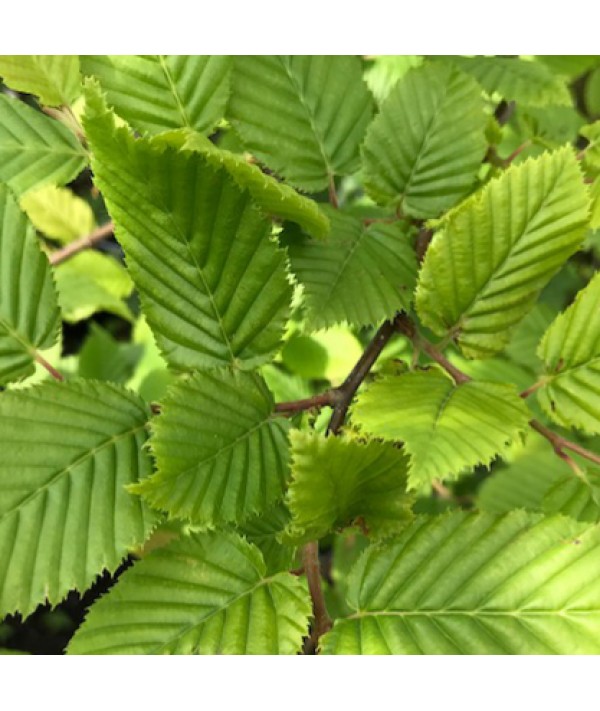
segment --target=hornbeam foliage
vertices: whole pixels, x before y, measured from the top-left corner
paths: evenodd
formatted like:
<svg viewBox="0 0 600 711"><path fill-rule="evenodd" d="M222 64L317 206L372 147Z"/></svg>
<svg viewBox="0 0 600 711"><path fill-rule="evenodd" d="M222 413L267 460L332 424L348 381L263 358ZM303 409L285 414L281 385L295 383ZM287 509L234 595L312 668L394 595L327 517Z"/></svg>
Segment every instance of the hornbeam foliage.
<svg viewBox="0 0 600 711"><path fill-rule="evenodd" d="M600 57L72 56L0 56L0 612L0 653L160 654L600 654L600 275L600 176L597 86ZM44 649L20 648L41 619L45 630Z"/></svg>

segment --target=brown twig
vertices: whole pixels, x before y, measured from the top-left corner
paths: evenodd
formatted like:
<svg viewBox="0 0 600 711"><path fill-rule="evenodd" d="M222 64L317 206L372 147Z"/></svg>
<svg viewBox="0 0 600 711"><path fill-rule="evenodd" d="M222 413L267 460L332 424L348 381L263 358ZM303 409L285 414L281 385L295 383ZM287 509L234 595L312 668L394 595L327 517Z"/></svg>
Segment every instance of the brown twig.
<svg viewBox="0 0 600 711"><path fill-rule="evenodd" d="M276 403L274 408L275 412L285 414L294 414L303 411L326 406L333 406L339 398L339 389L331 389L322 393L313 396L309 398L293 401Z"/></svg>
<svg viewBox="0 0 600 711"><path fill-rule="evenodd" d="M330 174L329 178L328 193L329 197L329 201L333 207L337 209L339 207L339 203L335 185L334 175Z"/></svg>
<svg viewBox="0 0 600 711"><path fill-rule="evenodd" d="M544 437L551 443L556 454L566 461L564 450L569 450L588 460L600 465L600 456L576 443L569 440L554 432L537 420L533 419L528 423L532 428Z"/></svg>
<svg viewBox="0 0 600 711"><path fill-rule="evenodd" d="M322 588L318 541L312 541L304 545L302 552L302 559L313 607L313 614L314 620L310 636L306 641L304 648L304 655L316 654L320 637L332 627L332 622L327 609Z"/></svg>
<svg viewBox="0 0 600 711"><path fill-rule="evenodd" d="M520 393L520 397L524 399L528 398L532 394L540 388L546 384L546 380L541 379L536 382L524 390Z"/></svg>
<svg viewBox="0 0 600 711"><path fill-rule="evenodd" d="M91 248L96 244L102 241L113 234L114 230L114 225L111 221L94 230L92 233L75 240L64 247L53 252L49 256L50 263L55 266L64 262L83 250Z"/></svg>
<svg viewBox="0 0 600 711"><path fill-rule="evenodd" d="M34 358L34 360L44 367L48 372L54 379L61 382L64 381L64 376L47 361L40 353L36 351Z"/></svg>

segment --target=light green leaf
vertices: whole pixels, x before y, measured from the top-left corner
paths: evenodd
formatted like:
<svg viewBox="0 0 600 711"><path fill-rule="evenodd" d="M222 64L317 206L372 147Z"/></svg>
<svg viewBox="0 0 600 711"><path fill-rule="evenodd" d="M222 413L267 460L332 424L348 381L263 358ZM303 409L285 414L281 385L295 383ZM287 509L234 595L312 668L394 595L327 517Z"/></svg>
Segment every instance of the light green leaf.
<svg viewBox="0 0 600 711"><path fill-rule="evenodd" d="M133 283L126 269L110 255L90 250L79 253L54 269L59 301L65 321L73 323L87 319L94 313L104 311L116 314L126 320L133 321L133 315L123 300L129 296L133 289Z"/></svg>
<svg viewBox="0 0 600 711"><path fill-rule="evenodd" d="M377 102L380 104L387 98L390 92L397 82L407 73L409 69L420 66L423 61L423 56L407 55L381 55L373 58L363 75L367 85L373 94Z"/></svg>
<svg viewBox="0 0 600 711"><path fill-rule="evenodd" d="M0 181L7 183L16 194L21 195L27 191L48 184L64 184L72 180L85 167L87 160L87 154L75 137L64 125L17 100L0 94Z"/></svg>
<svg viewBox="0 0 600 711"><path fill-rule="evenodd" d="M160 416L153 421L151 446L158 472L132 489L144 496L154 507L164 509L172 516L185 517L197 524L208 527L244 519L255 513L263 511L282 496L287 475L288 455L287 431L289 424L282 418L272 418L274 402L263 380L257 374L219 370L195 374L188 379L175 383L162 403Z"/></svg>
<svg viewBox="0 0 600 711"><path fill-rule="evenodd" d="M543 501L543 509L545 513L561 513L580 521L587 521L595 523L600 521L600 476L597 470L593 470L581 477L574 476L572 472L564 475L546 494Z"/></svg>
<svg viewBox="0 0 600 711"><path fill-rule="evenodd" d="M267 576L265 564L258 549L232 533L194 534L152 552L124 574L115 587L92 607L85 622L75 634L67 650L69 654L295 654L300 650L311 612L310 600L301 580L287 572Z"/></svg>
<svg viewBox="0 0 600 711"><path fill-rule="evenodd" d="M79 61L77 56L53 55L2 55L0 59L0 75L8 86L16 91L32 94L38 96L41 103L50 106L70 105L81 92L81 80L79 72Z"/></svg>
<svg viewBox="0 0 600 711"><path fill-rule="evenodd" d="M22 378L34 372L35 350L51 348L57 340L60 326L60 314L48 259L41 251L33 228L19 208L7 187L0 183L0 385Z"/></svg>
<svg viewBox="0 0 600 711"><path fill-rule="evenodd" d="M600 433L600 403L598 399L600 392L600 274L597 274L584 289L579 292L574 303L554 320L541 341L538 353L545 365L544 386L537 391L540 404L549 417L564 427L577 427L589 433Z"/></svg>
<svg viewBox="0 0 600 711"><path fill-rule="evenodd" d="M486 357L500 351L510 338L512 329L533 306L540 291L582 242L588 222L589 201L581 173L571 148L567 147L512 167L452 212L434 237L427 251L417 287L416 304L421 320L438 335L453 334L467 357Z"/></svg>
<svg viewBox="0 0 600 711"><path fill-rule="evenodd" d="M588 55L537 55L536 60L542 62L550 68L553 72L567 77L573 79L585 73L596 66L600 65L600 56Z"/></svg>
<svg viewBox="0 0 600 711"><path fill-rule="evenodd" d="M374 442L366 444L336 437L326 437L313 431L292 430L290 434L292 446L292 479L287 496L287 504L292 516L292 521L284 533L283 540L298 543L319 539L333 530L357 524L374 538L388 537L405 527L413 519L411 507L415 499L406 493L408 457L391 444Z"/></svg>
<svg viewBox="0 0 600 711"><path fill-rule="evenodd" d="M90 325L90 332L79 352L78 367L78 375L84 378L108 381L115 383L124 383L130 378L143 350L143 345L117 341L111 334L93 321Z"/></svg>
<svg viewBox="0 0 600 711"><path fill-rule="evenodd" d="M433 517L420 517L392 544L367 549L350 574L348 600L355 613L349 618L336 621L332 630L322 639L323 651L330 654L600 654L600 579L596 573L600 564L600 528L558 516L547 518L517 510L503 517L460 512Z"/></svg>
<svg viewBox="0 0 600 711"><path fill-rule="evenodd" d="M35 227L47 237L65 244L92 232L96 225L94 214L92 209L88 202L74 194L70 189L49 185L34 191L30 191L20 199L20 205Z"/></svg>
<svg viewBox="0 0 600 711"><path fill-rule="evenodd" d="M0 611L5 614L19 610L25 617L41 602L58 603L70 589L85 590L104 569L114 570L132 547L143 542L157 519L139 499L126 492L125 486L151 473L151 461L141 447L146 439L145 428L149 413L143 402L131 393L114 385L84 381L72 381L68 383L48 383L25 390L3 393L0 399L0 439L2 446L0 465Z"/></svg>
<svg viewBox="0 0 600 711"><path fill-rule="evenodd" d="M103 55L99 56L81 56L82 72L97 78L106 94L109 105L135 128L153 134L180 127L186 127L202 132L209 132L224 115L230 88L231 59L227 56L174 55L130 56Z"/></svg>
<svg viewBox="0 0 600 711"><path fill-rule="evenodd" d="M410 455L409 488L425 492L434 479L456 479L461 474L479 464L488 464L526 429L530 415L524 402L518 395L514 386L472 381L457 385L436 367L425 371L417 371L379 379L360 395L352 411L352 418L365 432L387 440L403 441L406 452Z"/></svg>
<svg viewBox="0 0 600 711"><path fill-rule="evenodd" d="M417 263L412 238L406 223L398 222L391 224L375 223L365 227L360 219L333 209L325 211L331 223L331 237L325 241L306 240L302 243L294 243L289 248L291 268L299 282L303 284L308 329L316 330L344 322L358 326L374 325L402 310L409 310L416 281ZM356 292L360 284L360 295Z"/></svg>
<svg viewBox="0 0 600 711"><path fill-rule="evenodd" d="M183 145L184 149L200 151L210 165L225 168L241 189L247 189L253 199L265 214L296 222L311 235L318 239L326 237L329 232L329 222L316 202L300 194L287 185L262 172L260 168L247 162L244 156L217 148L209 139L199 134L191 134Z"/></svg>
<svg viewBox="0 0 600 711"><path fill-rule="evenodd" d="M270 168L297 187L310 192L317 192L327 187L336 175L347 175L359 169L359 147L373 112L372 100L362 78L361 62L356 56L305 56L240 56L235 58L231 99L228 108L228 115L247 148Z"/></svg>
<svg viewBox="0 0 600 711"><path fill-rule="evenodd" d="M585 126L580 129L579 133L589 141L588 145L584 148L583 159L586 169L597 172L600 171L600 120Z"/></svg>
<svg viewBox="0 0 600 711"><path fill-rule="evenodd" d="M199 153L182 153L133 138L126 128L115 129L112 113L108 112L93 85L88 85L85 125L94 155L94 173L116 227L116 235L125 252L130 273L139 291L143 309L165 359L176 369L185 370L235 364L244 368L253 368L270 359L278 347L291 298L291 288L286 277L284 253L269 239L270 223L255 209L248 192L241 191L226 171L212 168Z"/></svg>
<svg viewBox="0 0 600 711"><path fill-rule="evenodd" d="M503 461L495 465L493 473L484 481L479 490L476 501L476 507L483 511L494 513L506 513L512 510L521 508L531 511L541 511L543 496L561 477L565 470L565 463L557 457L548 441L532 432L527 438L525 443L515 442L503 457Z"/></svg>
<svg viewBox="0 0 600 711"><path fill-rule="evenodd" d="M486 150L485 130L487 123L481 92L476 81L450 66L435 63L411 70L398 82L383 105L380 113L369 127L362 151L366 190L377 203L394 205L407 214L418 218L434 217L449 208L468 193L474 184Z"/></svg>
<svg viewBox="0 0 600 711"><path fill-rule="evenodd" d="M592 204L592 208L590 220L590 228L596 230L600 228L600 175L594 182L590 188L590 196Z"/></svg>
<svg viewBox="0 0 600 711"><path fill-rule="evenodd" d="M506 100L514 100L518 103L526 106L571 105L571 98L565 81L541 63L516 58L488 57L479 56L474 58L452 57L451 60L462 70L472 75L489 95L496 93Z"/></svg>
<svg viewBox="0 0 600 711"><path fill-rule="evenodd" d="M264 512L253 516L237 527L237 532L243 535L251 543L259 548L265 561L269 574L291 569L293 565L297 547L280 543L279 538L290 521L290 514L284 503L280 501Z"/></svg>

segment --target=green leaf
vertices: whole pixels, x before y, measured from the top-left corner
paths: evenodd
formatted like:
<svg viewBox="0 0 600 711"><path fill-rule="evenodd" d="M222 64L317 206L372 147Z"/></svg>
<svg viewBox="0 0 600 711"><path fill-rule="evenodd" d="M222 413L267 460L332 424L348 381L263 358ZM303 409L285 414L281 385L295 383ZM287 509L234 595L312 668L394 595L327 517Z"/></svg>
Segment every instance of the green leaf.
<svg viewBox="0 0 600 711"><path fill-rule="evenodd" d="M420 66L423 61L423 56L407 55L383 55L374 57L372 61L364 72L364 78L367 85L380 105L388 96L391 90L402 77L407 73L409 69Z"/></svg>
<svg viewBox="0 0 600 711"><path fill-rule="evenodd" d="M580 521L586 521L597 523L600 519L600 476L598 471L590 471L585 476L579 477L574 476L572 472L563 476L546 494L543 501L543 508L545 513L561 513Z"/></svg>
<svg viewBox="0 0 600 711"><path fill-rule="evenodd" d="M456 479L461 474L479 464L487 464L525 429L530 418L527 408L513 386L471 381L458 385L435 367L425 371L417 371L379 379L360 395L352 411L352 419L366 432L386 440L403 441L406 452L410 455L409 487L425 493L434 479Z"/></svg>
<svg viewBox="0 0 600 711"><path fill-rule="evenodd" d="M36 349L48 349L57 341L60 324L60 314L48 259L41 251L32 226L19 208L7 187L0 184L0 296L0 385L33 374Z"/></svg>
<svg viewBox="0 0 600 711"><path fill-rule="evenodd" d="M600 64L600 56L588 55L538 55L535 59L542 62L546 65L555 73L574 79Z"/></svg>
<svg viewBox="0 0 600 711"><path fill-rule="evenodd" d="M359 147L373 112L372 100L362 78L361 62L356 56L240 56L235 58L231 101L228 108L228 115L247 148L270 168L297 187L310 192L317 192L327 187L336 175L347 175L359 169Z"/></svg>
<svg viewBox="0 0 600 711"><path fill-rule="evenodd" d="M589 142L584 151L583 155L583 159L586 169L597 172L600 171L600 120L583 127L579 130L580 135L586 138Z"/></svg>
<svg viewBox="0 0 600 711"><path fill-rule="evenodd" d="M16 91L32 94L38 96L41 103L50 106L70 105L81 92L81 80L79 72L79 61L77 56L69 55L5 55L0 57L0 75L6 84Z"/></svg>
<svg viewBox="0 0 600 711"><path fill-rule="evenodd" d="M358 326L374 325L402 310L409 310L416 281L417 262L408 224L401 222L391 224L375 223L365 227L360 219L330 208L326 213L331 223L331 237L325 241L306 240L302 243L292 244L289 248L291 267L299 282L303 284L308 328L316 330L344 322ZM356 293L360 283L360 294Z"/></svg>
<svg viewBox="0 0 600 711"><path fill-rule="evenodd" d="M573 304L555 319L546 332L540 344L538 354L544 362L545 372L543 378L544 386L537 391L540 404L549 417L564 427L577 427L589 433L600 433L600 405L598 398L600 391L600 274L597 274L584 289L579 292Z"/></svg>
<svg viewBox="0 0 600 711"><path fill-rule="evenodd" d="M596 572L600 561L600 529L559 516L547 518L517 510L503 517L460 512L433 517L420 517L393 544L368 548L350 573L348 601L355 613L347 619L337 620L331 632L321 639L325 654L598 654L600 650L600 581Z"/></svg>
<svg viewBox="0 0 600 711"><path fill-rule="evenodd" d="M115 587L92 607L87 619L71 640L67 652L71 654L294 654L300 650L311 613L310 599L300 579L288 573L281 573L267 577L265 564L258 549L232 534L206 533L187 537L152 552L124 574Z"/></svg>
<svg viewBox="0 0 600 711"><path fill-rule="evenodd" d="M143 347L139 344L120 342L114 339L111 334L93 321L90 325L90 332L79 352L78 375L84 378L108 381L115 383L125 383L132 375L135 367L143 351Z"/></svg>
<svg viewBox="0 0 600 711"><path fill-rule="evenodd" d="M35 227L47 237L65 244L90 233L94 230L96 223L93 211L88 202L74 194L70 189L49 185L34 191L30 191L20 199L20 205Z"/></svg>
<svg viewBox="0 0 600 711"><path fill-rule="evenodd" d="M157 519L141 501L127 492L124 487L151 473L151 461L141 447L146 439L145 428L149 413L143 402L131 393L114 385L87 381L72 381L68 383L51 382L25 390L3 393L0 397L0 440L2 444L2 458L0 462L0 611L5 614L19 610L26 617L41 602L58 603L70 589L85 590L104 569L114 570L132 547L143 542Z"/></svg>
<svg viewBox="0 0 600 711"><path fill-rule="evenodd" d="M567 147L512 167L452 212L434 237L427 251L417 286L416 303L421 320L438 335L453 334L467 357L486 357L500 351L510 338L512 329L533 306L540 291L583 241L588 221L589 202L581 173L571 148Z"/></svg>
<svg viewBox="0 0 600 711"><path fill-rule="evenodd" d="M309 234L318 239L326 237L329 232L329 221L316 202L300 194L287 185L262 172L260 168L247 162L244 156L217 148L209 139L198 134L191 134L183 145L184 149L198 151L206 158L208 164L226 169L242 190L247 189L252 198L265 214L296 222Z"/></svg>
<svg viewBox="0 0 600 711"><path fill-rule="evenodd" d="M430 64L408 72L390 93L379 114L369 127L362 151L366 189L371 197L382 204L392 204L407 214L418 218L434 217L446 210L467 194L474 184L486 150L485 132L487 121L479 87L473 79L455 69L450 65Z"/></svg>
<svg viewBox="0 0 600 711"><path fill-rule="evenodd" d="M109 105L135 128L153 134L180 127L186 127L202 132L209 132L224 115L230 88L231 58L227 56L173 55L131 56L102 56L81 56L83 74L96 76L106 94Z"/></svg>
<svg viewBox="0 0 600 711"><path fill-rule="evenodd" d="M48 184L64 184L70 182L86 166L87 154L75 137L64 125L17 100L0 95L0 181L7 183L16 194L21 195L27 191Z"/></svg>
<svg viewBox="0 0 600 711"><path fill-rule="evenodd" d="M590 227L595 230L600 229L600 177L598 177L591 186L590 191L590 196L592 204L592 210L590 220Z"/></svg>
<svg viewBox="0 0 600 711"><path fill-rule="evenodd" d="M312 431L292 430L290 434L292 446L292 481L288 490L287 503L293 519L284 534L283 540L301 543L321 538L333 530L357 524L374 538L388 537L405 527L413 518L411 508L414 498L406 493L408 458L391 444L374 442L364 444L348 439L324 436Z"/></svg>
<svg viewBox="0 0 600 711"><path fill-rule="evenodd" d="M557 457L551 446L546 440L532 432L527 438L525 443L516 442L505 455L502 462L495 465L492 475L485 479L478 492L476 505L480 510L492 513L506 513L512 510L521 508L531 511L541 511L543 496L561 477L565 470L565 463Z"/></svg>
<svg viewBox="0 0 600 711"><path fill-rule="evenodd" d="M165 359L176 369L185 370L235 364L244 368L253 368L270 359L278 347L291 298L291 288L286 278L284 253L269 239L270 225L255 208L248 192L241 191L226 171L214 169L199 153L182 153L141 140L134 140L126 128L115 128L112 114L108 111L91 83L88 87L85 126L93 151L94 173L115 224L117 238L124 248L130 273L139 291L143 309Z"/></svg>
<svg viewBox="0 0 600 711"><path fill-rule="evenodd" d="M290 514L284 503L281 500L264 512L251 517L237 527L237 531L245 537L252 544L259 548L263 556L269 574L291 569L293 565L296 553L296 547L282 544L278 540L291 519Z"/></svg>
<svg viewBox="0 0 600 711"><path fill-rule="evenodd" d="M194 375L173 385L161 406L161 414L152 424L151 448L155 458L158 472L132 489L144 496L154 507L164 509L172 516L185 517L197 524L208 527L244 519L255 513L263 511L283 495L288 463L287 422L282 418L272 418L274 402L263 380L257 374L219 370Z"/></svg>
<svg viewBox="0 0 600 711"><path fill-rule="evenodd" d="M473 76L488 94L498 93L504 100L515 100L517 104L526 106L571 105L571 98L564 80L554 74L545 65L538 62L514 58L492 57L479 57L474 58L452 57L451 60L462 70Z"/></svg>
<svg viewBox="0 0 600 711"><path fill-rule="evenodd" d="M103 311L113 313L129 321L133 321L133 315L123 299L129 297L133 289L133 283L126 269L110 255L90 250L80 253L55 268L54 272L57 288L59 301L65 322L73 323L87 319L94 313Z"/></svg>

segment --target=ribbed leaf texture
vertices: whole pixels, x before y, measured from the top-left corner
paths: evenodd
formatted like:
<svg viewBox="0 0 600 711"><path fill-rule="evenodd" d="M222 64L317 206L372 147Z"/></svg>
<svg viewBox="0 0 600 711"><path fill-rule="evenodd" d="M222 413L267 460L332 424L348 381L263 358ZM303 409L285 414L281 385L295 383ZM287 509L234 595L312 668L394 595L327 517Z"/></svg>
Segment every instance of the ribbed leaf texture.
<svg viewBox="0 0 600 711"><path fill-rule="evenodd" d="M560 480L566 469L565 463L556 455L548 441L531 431L524 444L516 443L504 457L504 461L495 466L493 472L481 485L475 502L478 509L492 513L504 513L521 508L531 511L540 511L542 507L542 500L550 488Z"/></svg>
<svg viewBox="0 0 600 711"><path fill-rule="evenodd" d="M326 188L335 175L347 175L359 169L359 147L373 112L373 102L363 81L360 59L348 56L244 56L235 58L231 98L228 108L228 115L247 148L271 169L297 187L314 193Z"/></svg>
<svg viewBox="0 0 600 711"><path fill-rule="evenodd" d="M598 176L590 188L590 197L592 205L590 221L590 227L595 230L600 228L600 178Z"/></svg>
<svg viewBox="0 0 600 711"><path fill-rule="evenodd" d="M555 319L543 337L538 352L545 365L544 386L538 390L538 400L549 417L564 427L577 427L589 433L600 433L600 275L596 275L584 289L579 292L574 303Z"/></svg>
<svg viewBox="0 0 600 711"><path fill-rule="evenodd" d="M153 134L176 128L187 127L202 132L209 132L224 115L230 89L231 58L227 56L173 55L131 56L81 56L83 74L96 76L106 94L108 102L115 110L117 114L127 120L135 129Z"/></svg>
<svg viewBox="0 0 600 711"><path fill-rule="evenodd" d="M451 60L462 70L471 74L488 94L496 93L506 100L515 100L517 104L526 106L571 105L571 100L565 80L555 74L542 63L515 58L491 57L452 57Z"/></svg>
<svg viewBox="0 0 600 711"><path fill-rule="evenodd" d="M566 474L548 491L543 500L543 509L545 513L561 513L580 521L587 521L595 523L600 521L600 476L597 470L593 470L579 477L572 475L574 473Z"/></svg>
<svg viewBox="0 0 600 711"><path fill-rule="evenodd" d="M22 378L34 371L35 350L51 348L57 340L60 323L60 315L50 267L47 258L41 251L34 229L16 203L7 187L0 183L0 385Z"/></svg>
<svg viewBox="0 0 600 711"><path fill-rule="evenodd" d="M517 510L503 517L460 512L434 517L421 517L392 544L367 549L350 574L348 602L356 612L349 618L336 621L332 631L322 639L323 652L331 654L600 654L600 579L596 573L600 564L600 528L559 516L547 518Z"/></svg>
<svg viewBox="0 0 600 711"><path fill-rule="evenodd" d="M411 509L414 499L406 492L408 459L404 453L391 444L374 442L363 444L352 440L325 436L313 431L292 430L291 435L293 465L292 470L293 479L288 490L287 504L293 518L282 539L299 543L319 539L333 530L356 524L374 538L388 537L404 528L413 518Z"/></svg>
<svg viewBox="0 0 600 711"><path fill-rule="evenodd" d="M67 188L57 187L53 185L48 185L38 190L30 191L20 199L20 205L36 228L47 237L62 243L67 243L92 232L96 225L94 214L90 204Z"/></svg>
<svg viewBox="0 0 600 711"><path fill-rule="evenodd" d="M2 55L0 59L0 76L6 84L16 91L28 93L38 96L41 104L49 106L69 105L81 92L81 78L79 72L79 60L77 56L69 55Z"/></svg>
<svg viewBox="0 0 600 711"><path fill-rule="evenodd" d="M241 191L226 171L215 169L198 153L181 153L169 148L157 147L145 140L134 140L126 128L115 129L113 118L92 86L88 89L85 125L94 155L94 172L116 227L116 235L125 252L130 273L138 287L144 312L165 358L171 366L183 370L212 367L234 363L244 368L254 367L270 359L279 344L291 297L291 289L285 273L285 256L269 238L270 224L255 208L248 192Z"/></svg>
<svg viewBox="0 0 600 711"><path fill-rule="evenodd" d="M151 473L151 461L141 447L146 439L145 426L150 413L138 396L115 385L80 380L67 383L52 382L26 390L3 393L0 399L0 439L2 446L0 465L0 611L5 614L19 610L25 616L46 600L56 604L72 589L85 590L104 569L114 570L129 551L144 540L157 519L141 500L125 491L125 486Z"/></svg>
<svg viewBox="0 0 600 711"><path fill-rule="evenodd" d="M297 549L294 545L282 544L279 540L286 526L290 523L291 517L288 509L283 501L279 501L264 512L251 517L237 527L237 531L251 543L257 546L263 556L267 569L268 574L289 570L293 567Z"/></svg>
<svg viewBox="0 0 600 711"><path fill-rule="evenodd" d="M514 386L472 381L457 385L441 371L431 367L431 370L410 372L399 376L387 376L373 383L359 398L353 409L352 419L366 432L386 440L403 441L405 450L410 456L409 487L416 490L427 491L433 479L454 479L478 464L487 464L525 429L530 418L526 405L518 396Z"/></svg>
<svg viewBox="0 0 600 711"><path fill-rule="evenodd" d="M329 232L329 221L316 202L303 196L289 186L262 172L259 167L247 162L244 156L217 148L209 139L199 134L191 134L183 145L184 149L199 151L204 155L208 163L216 167L223 167L233 178L241 189L247 189L252 198L265 214L296 222L311 235L318 239L326 237Z"/></svg>
<svg viewBox="0 0 600 711"><path fill-rule="evenodd" d="M151 448L155 458L158 472L135 487L154 507L164 509L171 515L190 519L194 523L208 527L232 521L239 521L265 509L283 495L289 458L287 437L288 423L282 418L272 419L273 399L264 381L258 374L222 370L197 374L174 385L163 402L160 416L152 424Z"/></svg>
<svg viewBox="0 0 600 711"><path fill-rule="evenodd" d="M512 329L533 306L541 289L582 242L588 222L589 203L581 172L571 148L567 147L512 167L452 212L430 244L420 274L416 297L417 309L422 321L438 335L453 334L467 357L485 357L500 351L509 339Z"/></svg>
<svg viewBox="0 0 600 711"><path fill-rule="evenodd" d="M289 250L292 271L303 286L308 327L316 330L344 322L358 326L363 326L376 324L402 310L409 310L416 281L417 265L412 236L406 223L398 221L392 224L374 223L366 227L359 218L332 209L326 210L331 226L331 236L325 241L308 240L290 245ZM360 285L360 296L356 291Z"/></svg>
<svg viewBox="0 0 600 711"><path fill-rule="evenodd" d="M72 180L84 167L87 161L86 153L75 137L64 125L17 100L0 94L0 181L7 183L16 194L20 195L33 188L48 184L64 184Z"/></svg>
<svg viewBox="0 0 600 711"><path fill-rule="evenodd" d="M435 63L411 70L398 82L383 105L379 114L369 127L362 151L366 190L374 200L383 204L393 204L407 214L418 218L434 217L450 207L467 194L474 183L487 147L485 137L486 118L480 88L475 80L451 66Z"/></svg>
<svg viewBox="0 0 600 711"><path fill-rule="evenodd" d="M151 553L123 575L116 586L93 606L84 624L76 633L67 650L69 654L258 654L281 655L298 653L307 632L311 606L307 592L298 578L286 572L268 576L259 550L234 534L207 533L191 535Z"/></svg>

